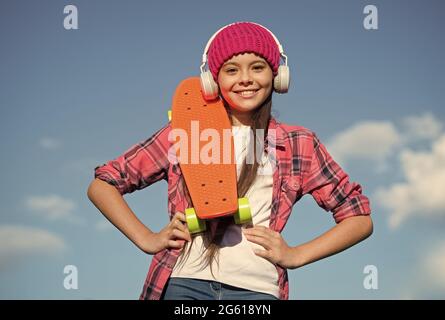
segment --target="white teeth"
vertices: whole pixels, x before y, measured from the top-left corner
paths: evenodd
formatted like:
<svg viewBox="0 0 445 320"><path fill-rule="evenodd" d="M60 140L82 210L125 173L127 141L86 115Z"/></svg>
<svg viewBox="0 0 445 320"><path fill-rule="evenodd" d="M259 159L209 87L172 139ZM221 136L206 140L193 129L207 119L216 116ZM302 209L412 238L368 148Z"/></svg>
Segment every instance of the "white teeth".
<svg viewBox="0 0 445 320"><path fill-rule="evenodd" d="M252 91L245 91L239 92L240 95L245 96L250 96L254 94L255 94L256 91L250 90Z"/></svg>

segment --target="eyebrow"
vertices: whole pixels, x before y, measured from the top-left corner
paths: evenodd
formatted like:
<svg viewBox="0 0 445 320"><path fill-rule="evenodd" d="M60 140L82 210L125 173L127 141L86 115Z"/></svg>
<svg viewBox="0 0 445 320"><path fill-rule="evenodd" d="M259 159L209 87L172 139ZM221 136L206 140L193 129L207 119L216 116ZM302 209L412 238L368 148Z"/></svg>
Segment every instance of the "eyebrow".
<svg viewBox="0 0 445 320"><path fill-rule="evenodd" d="M235 62L226 62L223 66L229 65L232 64L238 66L239 66L241 65ZM251 65L255 63L259 63L258 62L265 64L266 63L262 60L256 60L252 62L249 64Z"/></svg>

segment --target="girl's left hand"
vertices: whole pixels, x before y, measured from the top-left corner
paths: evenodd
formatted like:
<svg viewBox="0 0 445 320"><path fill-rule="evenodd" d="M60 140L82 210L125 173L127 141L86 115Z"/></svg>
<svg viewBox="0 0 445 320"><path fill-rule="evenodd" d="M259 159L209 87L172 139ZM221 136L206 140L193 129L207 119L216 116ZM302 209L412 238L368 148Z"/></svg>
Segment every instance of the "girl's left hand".
<svg viewBox="0 0 445 320"><path fill-rule="evenodd" d="M280 233L272 230L264 226L255 226L252 228L246 229L242 228L244 234L249 241L263 246L266 250L254 250L255 254L266 259L272 263L277 264L286 269L293 269L297 267L294 262L295 258L295 254L293 249L287 245Z"/></svg>

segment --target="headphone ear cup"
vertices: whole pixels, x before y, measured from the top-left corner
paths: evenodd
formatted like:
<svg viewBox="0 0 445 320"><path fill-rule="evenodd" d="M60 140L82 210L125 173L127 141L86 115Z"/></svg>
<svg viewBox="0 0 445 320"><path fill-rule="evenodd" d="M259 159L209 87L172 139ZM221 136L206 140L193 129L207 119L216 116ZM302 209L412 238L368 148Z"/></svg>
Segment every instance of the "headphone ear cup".
<svg viewBox="0 0 445 320"><path fill-rule="evenodd" d="M217 98L218 96L218 86L216 82L214 80L212 75L210 71L206 71L206 72L201 73L200 80L202 92L203 96L205 100L213 100Z"/></svg>
<svg viewBox="0 0 445 320"><path fill-rule="evenodd" d="M289 67L286 65L280 65L278 69L278 71L277 75L274 79L274 88L277 93L287 93L290 85L290 76Z"/></svg>

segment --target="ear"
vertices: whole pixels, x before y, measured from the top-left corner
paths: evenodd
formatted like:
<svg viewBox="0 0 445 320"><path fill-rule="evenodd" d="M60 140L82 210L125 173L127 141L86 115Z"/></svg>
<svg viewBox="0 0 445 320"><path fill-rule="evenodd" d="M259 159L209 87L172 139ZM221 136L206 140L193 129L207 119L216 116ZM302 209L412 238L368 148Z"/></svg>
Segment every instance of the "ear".
<svg viewBox="0 0 445 320"><path fill-rule="evenodd" d="M217 98L218 94L219 88L218 84L214 81L213 77L210 71L207 71L203 73L202 72L200 77L201 89L202 93L205 100L212 100Z"/></svg>

